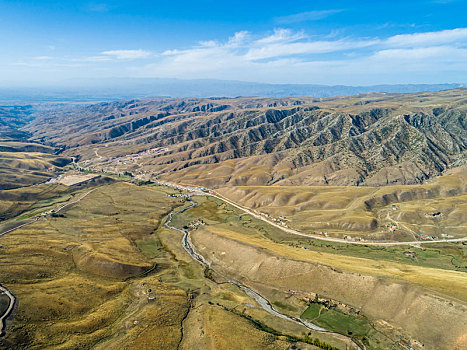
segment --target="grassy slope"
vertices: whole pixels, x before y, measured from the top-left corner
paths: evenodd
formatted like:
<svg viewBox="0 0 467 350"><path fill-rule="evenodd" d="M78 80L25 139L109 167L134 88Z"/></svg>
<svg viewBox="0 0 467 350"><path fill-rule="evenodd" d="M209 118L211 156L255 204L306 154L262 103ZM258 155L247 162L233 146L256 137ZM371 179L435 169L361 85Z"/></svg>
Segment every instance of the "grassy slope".
<svg viewBox="0 0 467 350"><path fill-rule="evenodd" d="M325 231L328 235L341 237L347 235L364 238L386 238L400 240L420 240L420 234L434 235L441 239L441 234L464 238L467 221L465 204L467 172L465 170L460 173L442 176L425 185L372 187L330 186L250 186L226 187L218 190L219 193L246 207L253 208L274 218L286 217L288 226L304 232L317 233ZM388 226L395 223L398 227L394 232L390 232ZM431 215L438 212L442 213L435 217Z"/></svg>
<svg viewBox="0 0 467 350"><path fill-rule="evenodd" d="M467 300L467 278L464 272L445 270L449 249L456 251L458 245L449 245L442 249L438 247L421 252L420 254L432 255L428 261L415 261L410 258L398 262L398 256L410 248L401 246L396 250L375 248L362 247L351 253L356 256L340 255L346 250L338 245L318 246L308 245L309 249L302 249L296 238L269 227L264 223L241 213L237 210L217 200L197 198L199 206L186 212L174 221L180 226L195 219L202 218L207 224L192 232L192 240L202 252L227 274L233 273L237 278L248 277L273 298L275 294L278 307L287 297L286 289L316 291L320 288L326 288L329 296L339 299L338 294L345 302L351 294L352 302L366 308L374 315L378 314L378 309L384 309L374 300L370 302L374 306L363 306L380 293L384 293L386 299L392 292L395 298L403 298L395 302L401 310L392 312L404 314L407 308L420 308L424 293L429 292L463 303ZM336 314L331 313L323 318L323 323L342 332L344 326L348 328L349 320ZM431 329L421 320L412 320L413 326L406 329L414 335L418 334L430 344L429 335L416 327ZM403 320L386 313L387 317L400 324ZM436 303L437 297L431 297L431 301L426 300L422 303ZM425 291L419 292L415 286L421 286ZM330 266L333 272L328 274L326 266ZM416 317L412 310L410 316L407 320ZM463 312L460 311L454 318L458 319ZM381 337L373 331L372 337ZM357 285L362 294L355 292ZM357 322L357 329L364 326ZM379 259L378 255L385 255L383 259ZM373 251L371 255L365 250ZM395 330L388 330L389 334ZM442 347L447 345L437 344ZM439 249L439 253L433 254Z"/></svg>
<svg viewBox="0 0 467 350"><path fill-rule="evenodd" d="M184 203L166 196L173 190L158 186L135 186L124 182L100 187L80 202L64 212L65 217L43 219L23 229L19 229L4 236L0 240L3 247L0 252L0 281L18 297L18 306L8 326L6 338L0 338L0 349L48 348L53 349L74 349L79 348L176 349L181 340L181 323L185 322L184 329L187 339L183 341L183 348L189 348L201 326L184 319L190 309L196 310L196 317L203 317L206 332L221 341L206 344L206 349L228 349L230 344L257 344L255 348L286 349L291 345L285 338L260 331L254 325L230 310L244 303L256 304L238 289L206 279L202 267L192 260L181 247L179 233L159 227L164 215L173 208ZM303 337L303 328L268 319L264 320L272 326L299 337ZM154 263L158 267L147 275L141 275L130 266L151 267ZM264 312L256 306L250 313L257 319L264 319ZM320 338L343 349L341 341L325 336ZM313 349L312 345L300 344L301 349ZM155 300L148 303L148 296L154 296Z"/></svg>
<svg viewBox="0 0 467 350"><path fill-rule="evenodd" d="M56 184L44 184L23 188L0 191L0 220L7 220L16 217L15 220L21 220L34 215L43 211L47 208L54 205L68 200L72 198L70 193L71 191L68 187Z"/></svg>
<svg viewBox="0 0 467 350"><path fill-rule="evenodd" d="M133 185L120 183L102 187L65 212L65 218L49 218L5 235L1 241L3 246L0 258L0 269L3 283L18 296L19 302L12 328L3 342L21 347L27 345L62 344L67 341L78 344L91 344L109 334L111 325L119 319L120 313L130 302L131 296L128 283L122 282L125 278L151 267L152 263L135 247L133 241L150 234L157 228L163 215L175 205L162 191L143 189ZM85 332L89 336L73 337L76 332ZM144 204L137 205L144 200Z"/></svg>

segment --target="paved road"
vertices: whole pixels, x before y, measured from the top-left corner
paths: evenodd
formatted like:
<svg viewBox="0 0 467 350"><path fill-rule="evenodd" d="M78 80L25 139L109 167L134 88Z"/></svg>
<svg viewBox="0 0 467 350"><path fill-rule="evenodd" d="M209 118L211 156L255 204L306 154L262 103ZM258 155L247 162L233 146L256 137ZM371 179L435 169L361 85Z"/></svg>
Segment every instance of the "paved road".
<svg viewBox="0 0 467 350"><path fill-rule="evenodd" d="M426 244L434 243L457 242L467 241L467 237L460 238L454 239L436 240L418 241L398 242L392 241L383 242L371 241L365 241L361 242L357 241L351 241L343 239L328 237L324 237L316 235L311 234L307 234L282 226L276 223L269 220L261 215L255 213L250 210L239 205L231 201L220 194L217 193L212 195L213 196L259 219L288 233L305 237L327 241L340 243L360 245L394 246L399 245Z"/></svg>
<svg viewBox="0 0 467 350"><path fill-rule="evenodd" d="M28 219L31 220L20 225L0 233L0 237L6 234L18 229L27 225L29 225L39 220L42 216L43 215L38 215ZM96 189L92 189L76 200L70 203L65 204L61 206L55 210L55 214L66 208L79 202ZM50 214L45 215L49 217Z"/></svg>
<svg viewBox="0 0 467 350"><path fill-rule="evenodd" d="M22 223L17 226L7 230L0 233L0 237L6 234L22 227L33 223L37 221L40 218L38 217L34 217L26 222Z"/></svg>
<svg viewBox="0 0 467 350"><path fill-rule="evenodd" d="M9 298L10 302L8 307L4 313L0 317L0 336L4 334L5 322L6 319L9 315L13 309L16 299L10 291L1 285L0 286L0 293L4 294ZM0 237L6 234L25 226L33 223L39 220L42 216L39 215L32 218L31 217L31 221L22 224L18 226L0 233ZM92 189L74 201L61 206L55 211L57 213L66 208L70 206L79 202L96 189Z"/></svg>
<svg viewBox="0 0 467 350"><path fill-rule="evenodd" d="M4 294L9 298L10 302L8 307L3 314L4 315L0 315L0 336L4 335L5 321L6 319L10 314L13 309L16 300L12 293L7 289L1 285L0 286L0 293Z"/></svg>
<svg viewBox="0 0 467 350"><path fill-rule="evenodd" d="M165 182L160 181L156 181L157 183L183 190L193 191L197 191L209 196L214 197L227 203L258 219L263 221L281 230L290 234L315 239L325 241L348 244L361 245L384 246L413 245L454 242L462 242L467 241L467 237L452 239L436 240L396 242L398 241L387 241L383 242L377 241L352 241L338 238L326 237L311 234L303 233L293 229L282 226L254 212L249 209L235 203L216 192L210 193L205 193L196 189L195 187L187 186Z"/></svg>

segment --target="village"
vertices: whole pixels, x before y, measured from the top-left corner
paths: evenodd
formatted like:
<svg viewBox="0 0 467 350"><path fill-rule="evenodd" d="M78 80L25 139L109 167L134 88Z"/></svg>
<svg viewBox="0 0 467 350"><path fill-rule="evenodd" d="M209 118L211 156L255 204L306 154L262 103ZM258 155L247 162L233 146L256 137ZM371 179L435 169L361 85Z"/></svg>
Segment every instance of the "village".
<svg viewBox="0 0 467 350"><path fill-rule="evenodd" d="M129 161L130 162L135 163L139 160L146 156L152 155L156 155L164 153L168 151L168 148L163 147L165 148L156 148L150 149L136 153L126 155L118 157L112 158L110 159L111 163L116 164L120 164L127 165Z"/></svg>

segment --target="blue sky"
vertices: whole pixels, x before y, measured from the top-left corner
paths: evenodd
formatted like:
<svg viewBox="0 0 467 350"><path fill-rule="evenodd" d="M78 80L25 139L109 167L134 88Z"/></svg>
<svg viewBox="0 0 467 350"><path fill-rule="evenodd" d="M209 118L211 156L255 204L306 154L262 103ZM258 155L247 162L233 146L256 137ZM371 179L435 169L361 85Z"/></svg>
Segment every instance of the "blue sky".
<svg viewBox="0 0 467 350"><path fill-rule="evenodd" d="M209 0L187 1L65 1L17 1L0 0L0 86L51 84L74 78L151 77L192 79L208 78L280 83L295 83L365 85L387 83L422 83L467 82L467 0L320 1L213 1Z"/></svg>

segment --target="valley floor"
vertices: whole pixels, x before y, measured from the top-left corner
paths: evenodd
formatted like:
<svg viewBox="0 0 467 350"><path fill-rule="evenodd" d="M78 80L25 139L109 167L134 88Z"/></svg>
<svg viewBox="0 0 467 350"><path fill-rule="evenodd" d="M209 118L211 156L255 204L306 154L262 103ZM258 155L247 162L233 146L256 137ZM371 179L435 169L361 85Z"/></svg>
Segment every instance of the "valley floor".
<svg viewBox="0 0 467 350"><path fill-rule="evenodd" d="M462 349L466 344L462 337L467 311L467 287L465 249L461 243L433 243L424 247L358 245L347 242L328 242L294 234L235 203L203 192L139 182L131 183L102 178L97 181L91 176L89 182L64 188L53 184L45 185L54 195L34 202L17 210L10 206L4 209L9 222L30 219L31 223L8 232L0 237L0 283L17 297L14 311L7 319L5 336L0 339L0 348L16 349L31 348L73 349L77 348L180 349L408 349ZM7 304L0 299L1 312ZM20 193L13 190L11 200Z"/></svg>

